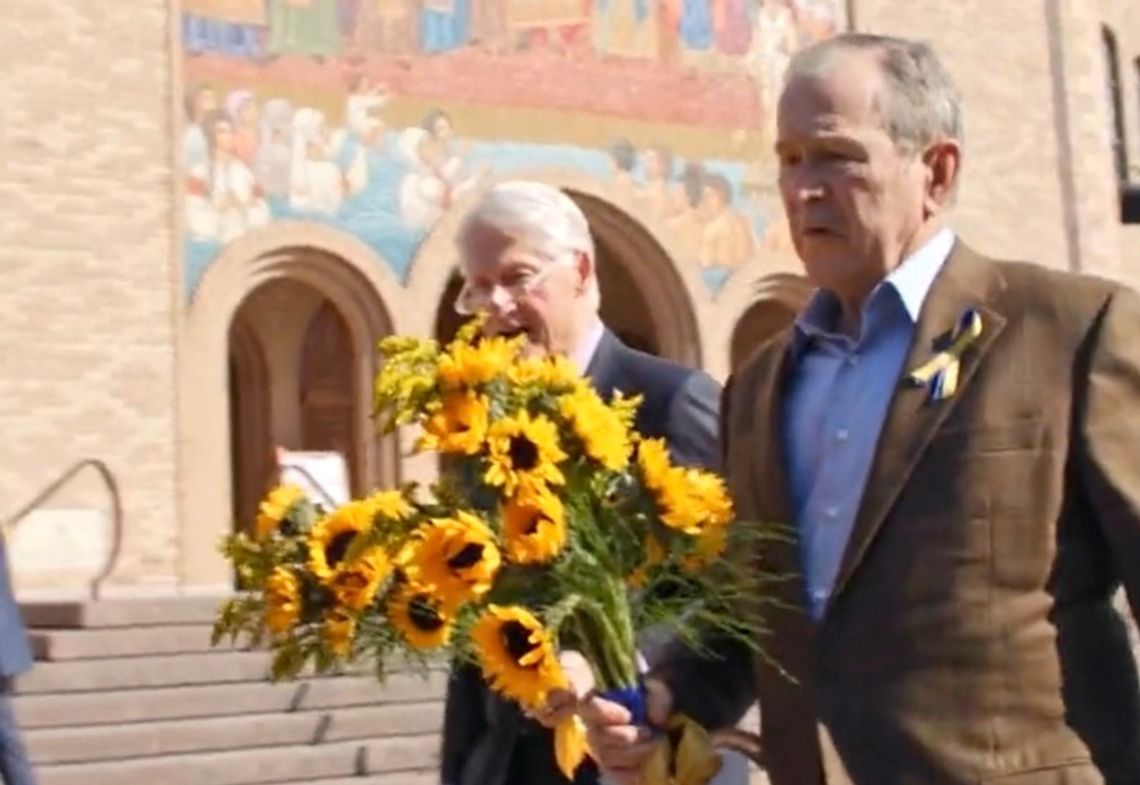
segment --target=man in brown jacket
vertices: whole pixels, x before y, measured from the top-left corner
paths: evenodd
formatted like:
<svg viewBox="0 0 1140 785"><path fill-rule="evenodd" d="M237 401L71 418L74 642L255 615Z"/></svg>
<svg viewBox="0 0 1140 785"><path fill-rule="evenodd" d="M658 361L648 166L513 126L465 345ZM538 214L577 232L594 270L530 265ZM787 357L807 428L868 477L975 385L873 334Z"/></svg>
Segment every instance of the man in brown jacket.
<svg viewBox="0 0 1140 785"><path fill-rule="evenodd" d="M1140 689L1123 621L1112 608L1112 596L1123 583L1134 617L1140 609L1140 297L1114 283L988 259L969 249L943 224L962 158L958 98L935 54L923 43L851 33L805 49L793 62L779 107L777 150L782 194L798 254L818 291L792 328L765 344L731 379L722 412L727 474L742 520L789 523L795 540L748 554L757 567L792 577L771 589L784 606L756 608L772 631L761 642L770 659L724 643L713 661L676 651L654 675L651 714L660 722L671 706L714 728L736 722L753 700L759 699L766 766L774 785L1140 785ZM594 697L581 706L596 757L614 783L635 783L637 766L655 742L621 707Z"/></svg>

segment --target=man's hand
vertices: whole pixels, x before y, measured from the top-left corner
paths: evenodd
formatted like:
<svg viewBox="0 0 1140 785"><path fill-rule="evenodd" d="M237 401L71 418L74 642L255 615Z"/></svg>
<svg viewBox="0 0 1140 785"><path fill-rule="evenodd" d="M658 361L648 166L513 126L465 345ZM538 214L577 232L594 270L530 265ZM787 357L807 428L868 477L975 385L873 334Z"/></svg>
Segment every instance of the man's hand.
<svg viewBox="0 0 1140 785"><path fill-rule="evenodd" d="M578 651L568 650L560 653L559 658L560 664L570 683L570 689L551 690L544 706L529 713L533 718L545 727L552 729L577 712L580 699L588 694L594 688L594 679L593 672L587 660Z"/></svg>
<svg viewBox="0 0 1140 785"><path fill-rule="evenodd" d="M632 718L628 710L618 704L593 695L580 702L579 713L587 728L588 746L604 775L616 785L639 785L642 766L661 739L654 739L649 728L632 725ZM668 688L659 681L650 679L646 682L648 715L651 724L662 728L666 723L672 708L672 696Z"/></svg>

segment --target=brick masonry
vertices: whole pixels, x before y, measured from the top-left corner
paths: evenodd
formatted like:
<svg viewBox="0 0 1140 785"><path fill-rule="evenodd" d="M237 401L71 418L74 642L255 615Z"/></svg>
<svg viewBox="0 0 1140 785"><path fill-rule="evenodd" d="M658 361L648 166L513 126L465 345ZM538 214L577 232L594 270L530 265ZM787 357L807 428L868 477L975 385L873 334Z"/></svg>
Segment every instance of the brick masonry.
<svg viewBox="0 0 1140 785"><path fill-rule="evenodd" d="M116 577L121 584L168 584L179 579L180 550L199 528L211 536L226 522L185 519L185 496L213 492L188 480L194 469L181 463L179 447L217 434L225 420L184 416L200 393L199 368L179 355L185 311L181 280L181 180L174 168L181 103L181 57L174 57L179 10L160 0L113 4L66 0L55 3L9 0L0 34L0 157L5 162L0 187L0 262L4 284L0 289L0 434L0 516L11 513L75 461L92 456L107 460L122 486L127 524L125 551ZM1140 164L1140 93L1134 61L1140 53L1140 14L1128 0L956 0L857 0L851 5L856 28L919 36L933 42L950 66L965 97L968 157L955 220L966 240L988 253L1097 272L1140 284L1131 260L1140 229L1118 225L1115 204L1099 26L1109 24L1119 37L1129 152ZM706 365L724 376L726 337L747 303L750 280L742 277L732 308L698 303ZM388 301L396 325L425 325L436 302L409 296ZM107 509L104 491L85 478L53 503L59 507ZM448 265L446 237L431 236L416 265ZM795 271L794 259L777 255L773 269ZM216 374L205 392L222 395ZM20 585L34 587L37 576L23 574ZM452 231L455 221L443 221L436 234Z"/></svg>
<svg viewBox="0 0 1140 785"><path fill-rule="evenodd" d="M5 517L78 460L95 457L106 461L121 483L128 527L120 575L139 582L171 580L175 556L176 444L174 400L177 371L175 361L177 254L173 240L170 11L163 0L118 4L13 0L5 5L6 23L0 27L0 64L5 75L0 84L0 158L5 162L0 186L0 263L4 283L0 290L0 429L5 447L0 462L0 507ZM85 478L56 504L108 509L106 493Z"/></svg>

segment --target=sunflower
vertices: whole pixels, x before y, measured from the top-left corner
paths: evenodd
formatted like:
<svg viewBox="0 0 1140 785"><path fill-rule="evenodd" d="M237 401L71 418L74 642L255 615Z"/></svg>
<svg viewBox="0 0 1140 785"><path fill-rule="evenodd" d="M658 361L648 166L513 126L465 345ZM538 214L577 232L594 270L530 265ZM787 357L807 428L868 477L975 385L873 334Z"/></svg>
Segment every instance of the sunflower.
<svg viewBox="0 0 1140 785"><path fill-rule="evenodd" d="M664 486L666 478L672 468L669 452L664 440L657 438L655 439L645 439L639 442L637 452L637 459L645 485L652 490L659 491Z"/></svg>
<svg viewBox="0 0 1140 785"><path fill-rule="evenodd" d="M419 528L400 552L398 560L408 579L421 585L440 601L445 611L450 613L464 603L482 596L489 590L501 564L501 556L492 531L483 520L472 514L458 510L452 518L433 519Z"/></svg>
<svg viewBox="0 0 1140 785"><path fill-rule="evenodd" d="M484 477L488 485L502 486L506 495L513 496L520 487L530 490L537 490L548 484L564 484L565 478L557 464L567 457L560 446L557 425L547 417L539 415L533 417L523 410L514 416L503 418L492 425L487 433L490 450L489 465Z"/></svg>
<svg viewBox="0 0 1140 785"><path fill-rule="evenodd" d="M487 382L504 373L517 356L521 345L520 341L497 337L486 337L473 344L460 341L453 341L446 352L440 355L437 361L438 377L444 389L453 389L465 386L473 386Z"/></svg>
<svg viewBox="0 0 1140 785"><path fill-rule="evenodd" d="M503 607L491 604L469 632L485 679L497 691L527 708L535 709L543 705L550 690L567 688L568 682L558 660L550 634L536 617L523 607Z"/></svg>
<svg viewBox="0 0 1140 785"><path fill-rule="evenodd" d="M372 507L374 517L378 516L390 520L403 520L411 517L414 511L413 507L403 493L397 490L384 490L373 493L363 501Z"/></svg>
<svg viewBox="0 0 1140 785"><path fill-rule="evenodd" d="M309 569L321 580L327 582L331 580L341 565L356 536L371 529L375 510L367 500L348 502L317 522L310 531L308 540L309 560Z"/></svg>
<svg viewBox="0 0 1140 785"><path fill-rule="evenodd" d="M303 500L305 496L301 488L295 485L287 484L273 489L259 505L259 512L254 524L254 533L257 540L264 540L280 527L281 523L286 519L294 505Z"/></svg>
<svg viewBox="0 0 1140 785"><path fill-rule="evenodd" d="M580 372L571 360L559 354L522 358L513 363L506 371L507 378L514 386L536 386L551 390L558 390L575 388L583 383Z"/></svg>
<svg viewBox="0 0 1140 785"><path fill-rule="evenodd" d="M620 413L608 407L595 390L587 386L580 386L573 392L559 398L558 403L560 414L572 423L574 432L581 442L587 455L611 471L619 471L628 465L630 450L630 435Z"/></svg>
<svg viewBox="0 0 1140 785"><path fill-rule="evenodd" d="M388 603L388 617L394 627L400 632L407 643L417 650L425 650L438 648L448 643L451 631L451 620L443 611L438 602L427 589L412 583L403 583L393 594Z"/></svg>
<svg viewBox="0 0 1140 785"><path fill-rule="evenodd" d="M339 603L355 611L363 611L371 604L381 584L391 572L392 566L387 554L380 547L373 547L352 562L343 563L329 579L329 583Z"/></svg>
<svg viewBox="0 0 1140 785"><path fill-rule="evenodd" d="M658 510L662 521L665 525L690 535L698 535L710 528L725 526L732 518L733 508L722 479L710 473L692 469L675 468L666 473L661 486L657 491Z"/></svg>
<svg viewBox="0 0 1140 785"><path fill-rule="evenodd" d="M354 617L342 609L333 609L325 618L322 624L321 631L322 640L335 655L345 657L351 655L356 629L356 621Z"/></svg>
<svg viewBox="0 0 1140 785"><path fill-rule="evenodd" d="M267 579L264 592L265 612L265 623L270 632L280 636L287 635L296 625L300 619L302 608L298 579L293 572L282 567L277 567Z"/></svg>
<svg viewBox="0 0 1140 785"><path fill-rule="evenodd" d="M544 491L537 493L516 495L502 508L504 549L509 560L521 564L540 564L548 562L557 556L565 546L566 538L565 512L559 497Z"/></svg>
<svg viewBox="0 0 1140 785"><path fill-rule="evenodd" d="M682 569L691 572L695 572L703 569L722 556L727 546L727 527L722 525L715 525L707 528L695 539L692 552L686 555L681 561Z"/></svg>
<svg viewBox="0 0 1140 785"><path fill-rule="evenodd" d="M423 425L424 433L417 442L417 450L474 455L482 449L488 430L489 407L486 397L469 390L447 392L443 397L442 407L427 418Z"/></svg>

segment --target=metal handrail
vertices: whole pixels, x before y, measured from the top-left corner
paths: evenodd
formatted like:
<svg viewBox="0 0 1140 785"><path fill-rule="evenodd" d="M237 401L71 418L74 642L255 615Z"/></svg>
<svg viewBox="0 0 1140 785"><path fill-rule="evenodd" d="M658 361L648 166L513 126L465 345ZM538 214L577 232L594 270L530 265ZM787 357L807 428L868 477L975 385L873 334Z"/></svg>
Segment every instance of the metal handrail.
<svg viewBox="0 0 1140 785"><path fill-rule="evenodd" d="M335 499L305 467L295 464L288 464L287 467L283 465L279 465L279 470L286 468L299 473L306 479L319 494L323 496L330 508L335 508L339 506Z"/></svg>
<svg viewBox="0 0 1140 785"><path fill-rule="evenodd" d="M77 462L46 487L26 505L4 521L0 526L5 531L13 528L31 513L40 507L83 469L90 467L95 469L100 476L111 498L113 535L110 552L103 567L90 583L91 598L98 601L102 584L109 576L116 566L121 550L123 534L123 510L120 490L114 475L109 466L100 459L88 458Z"/></svg>

